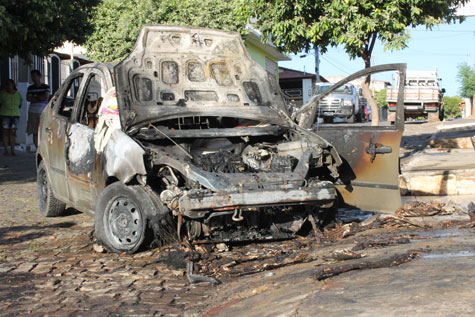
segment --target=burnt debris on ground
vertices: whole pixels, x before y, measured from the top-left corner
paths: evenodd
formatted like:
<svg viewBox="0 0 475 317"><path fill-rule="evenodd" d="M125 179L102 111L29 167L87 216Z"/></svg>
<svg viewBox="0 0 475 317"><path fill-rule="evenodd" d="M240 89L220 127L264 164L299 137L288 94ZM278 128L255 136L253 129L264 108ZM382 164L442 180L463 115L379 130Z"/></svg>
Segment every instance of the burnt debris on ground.
<svg viewBox="0 0 475 317"><path fill-rule="evenodd" d="M389 267L399 265L410 261L419 255L414 252L406 252L399 254L384 255L372 258L364 259L359 259L354 261L348 262L341 264L337 264L325 265L317 268L317 270L314 277L318 280L326 279L339 274L353 270L370 269L385 267Z"/></svg>
<svg viewBox="0 0 475 317"><path fill-rule="evenodd" d="M417 234L411 233L416 230L433 228L433 226L420 224L414 220L408 220L403 217L384 215L373 215L369 217L355 217L355 211L349 211L347 216L340 214L339 221L332 225L328 226L321 232L322 240L318 242L311 236L277 241L259 242L238 242L194 244L189 243L182 246L184 251L171 250L169 254L164 256L164 261L178 268L183 268L186 261L187 269L191 267L196 274L226 280L232 278L254 274L300 263L315 262L318 266L318 271L331 271L333 275L356 269L369 269L377 267L398 265L415 258L416 253L412 251L404 254L393 254L389 252L386 257L379 258L358 252L390 247L405 244L410 244L412 238L417 238ZM362 260L344 266L334 262L353 260ZM347 223L348 218L352 218L354 222ZM175 264L177 256L181 265Z"/></svg>

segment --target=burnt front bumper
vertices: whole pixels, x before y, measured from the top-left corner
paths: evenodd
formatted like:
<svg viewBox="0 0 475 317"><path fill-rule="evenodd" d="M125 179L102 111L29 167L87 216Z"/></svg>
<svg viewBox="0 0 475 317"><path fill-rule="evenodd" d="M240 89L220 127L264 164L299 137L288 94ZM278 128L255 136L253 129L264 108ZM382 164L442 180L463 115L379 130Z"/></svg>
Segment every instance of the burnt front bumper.
<svg viewBox="0 0 475 317"><path fill-rule="evenodd" d="M306 187L294 189L260 190L246 192L236 193L219 192L209 193L198 191L187 193L178 199L179 207L182 214L192 217L198 217L205 214L201 212L231 210L239 208L250 208L280 206L303 205L311 204L326 205L330 207L336 197L336 190L330 182L325 182L326 184L314 187Z"/></svg>

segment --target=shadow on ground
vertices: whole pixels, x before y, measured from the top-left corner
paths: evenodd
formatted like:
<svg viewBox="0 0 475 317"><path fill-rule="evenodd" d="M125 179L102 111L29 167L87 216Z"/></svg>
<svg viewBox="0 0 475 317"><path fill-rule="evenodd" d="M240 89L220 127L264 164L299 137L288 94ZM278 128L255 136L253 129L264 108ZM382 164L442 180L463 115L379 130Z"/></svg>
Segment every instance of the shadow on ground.
<svg viewBox="0 0 475 317"><path fill-rule="evenodd" d="M42 226L37 225L25 226L20 226L4 227L0 228L0 245L10 245L20 243L50 235L53 234L47 229L69 228L77 224L74 222L62 222L60 223L53 224ZM19 233L12 237L4 239L4 236L13 232ZM36 232L28 232L34 230ZM27 233L20 234L25 231Z"/></svg>

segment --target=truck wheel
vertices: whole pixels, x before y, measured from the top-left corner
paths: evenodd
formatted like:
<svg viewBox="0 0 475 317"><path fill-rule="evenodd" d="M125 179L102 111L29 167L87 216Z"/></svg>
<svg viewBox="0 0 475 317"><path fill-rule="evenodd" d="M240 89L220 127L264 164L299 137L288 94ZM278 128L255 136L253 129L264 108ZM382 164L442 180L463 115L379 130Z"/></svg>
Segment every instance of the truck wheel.
<svg viewBox="0 0 475 317"><path fill-rule="evenodd" d="M442 121L444 120L445 116L445 109L443 108L442 107L439 111L439 120Z"/></svg>
<svg viewBox="0 0 475 317"><path fill-rule="evenodd" d="M125 252L130 254L136 252L141 246L145 238L146 232L145 201L147 201L146 192L139 186L127 186L119 182L110 185L103 190L98 199L95 210L95 231L98 242L106 247L110 252L120 253Z"/></svg>
<svg viewBox="0 0 475 317"><path fill-rule="evenodd" d="M41 161L38 167L37 174L37 196L39 209L42 215L46 217L55 217L63 215L66 205L62 202L56 199L51 188L46 168L44 161Z"/></svg>

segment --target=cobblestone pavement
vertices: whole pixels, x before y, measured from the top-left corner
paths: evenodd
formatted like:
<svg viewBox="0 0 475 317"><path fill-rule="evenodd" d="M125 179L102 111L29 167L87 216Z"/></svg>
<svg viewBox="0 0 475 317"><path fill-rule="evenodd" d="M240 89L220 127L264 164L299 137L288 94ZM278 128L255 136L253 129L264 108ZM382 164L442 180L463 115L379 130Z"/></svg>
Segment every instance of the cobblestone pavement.
<svg viewBox="0 0 475 317"><path fill-rule="evenodd" d="M139 253L133 256L94 252L89 235L93 227L92 217L69 208L67 216L58 218L45 218L40 215L36 203L36 191L34 157L32 153L18 152L18 157L0 157L0 315L62 315L102 316L110 314L125 315L182 315L188 303L199 304L209 297L212 287L207 283L197 287L189 285L184 275L184 269L175 269L163 263L155 263L163 250L155 249Z"/></svg>
<svg viewBox="0 0 475 317"><path fill-rule="evenodd" d="M168 265L163 259L170 254L166 248L149 250L133 255L123 255L95 252L89 236L93 227L93 218L69 208L65 217L45 218L40 215L36 203L36 179L33 153L18 152L18 157L0 157L0 315L12 316L23 315L43 316L48 315L71 316L197 316L206 315L234 316L243 315L270 316L287 311L291 315L307 316L313 310L312 301L307 301L301 308L299 303L309 294L315 294L326 289L335 297L340 297L342 286L334 286L331 279L326 282L315 282L312 275L316 266L326 263L328 255L357 241L349 239L321 245L307 239L240 246L228 252L225 245L219 252L212 251L206 266L200 268L200 273L213 274L224 283L217 286L207 283L192 285L187 280L184 266ZM441 240L435 234L430 238L424 237L424 233L394 228L390 230L379 230L354 235L355 239L365 240L370 236L388 239L410 237L412 248L429 253L431 247L436 251ZM342 308L351 305L353 299L343 302L329 300L327 304L320 302L319 306L325 314L337 316L352 314ZM466 240L450 242L463 246L462 252L475 249L473 228L459 233ZM384 254L406 250L406 246L394 246L394 252L389 248L372 249L367 252ZM475 278L472 265L471 271L465 271L465 284ZM349 274L349 278L335 279L345 286L350 285L353 275ZM463 303L462 299L475 294L459 287L466 295L457 299L456 303ZM427 269L437 276L438 266L431 265ZM263 259L261 265L254 261L258 256ZM452 244L444 244L445 250L451 250ZM450 290L457 291L451 284L447 283ZM340 306L338 313L331 305ZM393 309L397 309L398 303L393 301ZM389 303L393 294L389 294L386 299ZM471 307L460 304L465 310ZM363 304L365 299L358 298ZM370 274L369 284L373 279Z"/></svg>

